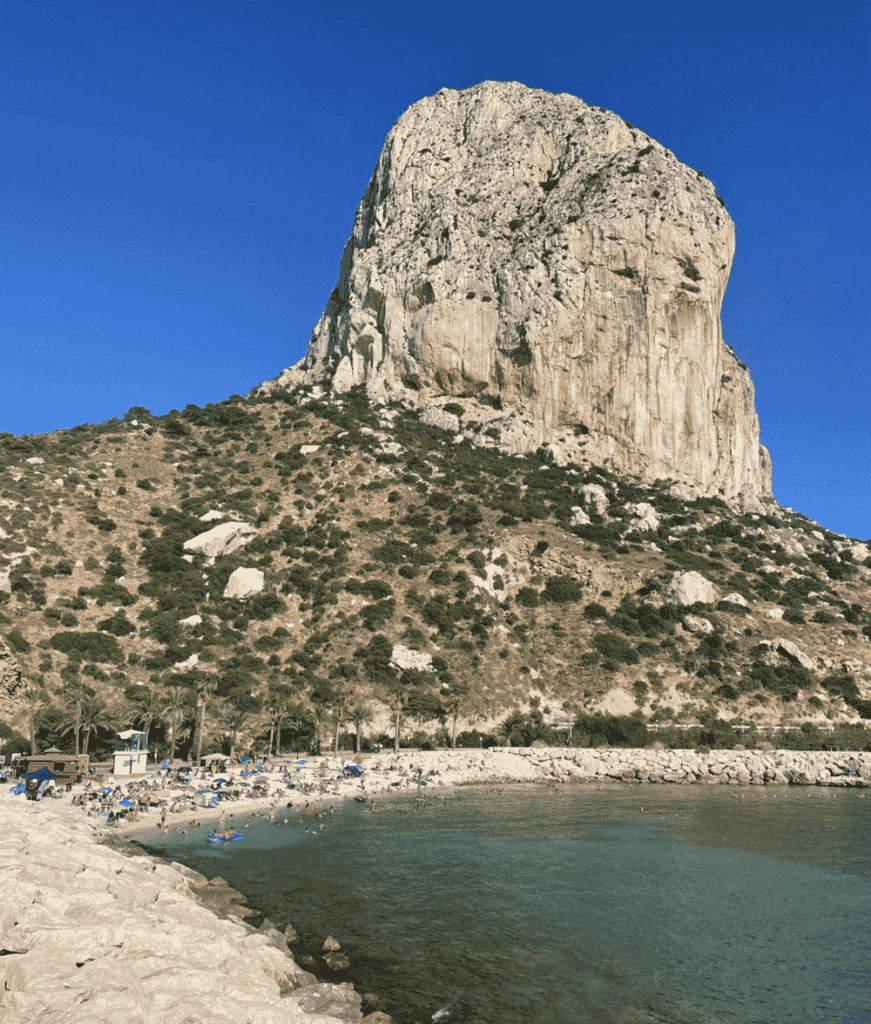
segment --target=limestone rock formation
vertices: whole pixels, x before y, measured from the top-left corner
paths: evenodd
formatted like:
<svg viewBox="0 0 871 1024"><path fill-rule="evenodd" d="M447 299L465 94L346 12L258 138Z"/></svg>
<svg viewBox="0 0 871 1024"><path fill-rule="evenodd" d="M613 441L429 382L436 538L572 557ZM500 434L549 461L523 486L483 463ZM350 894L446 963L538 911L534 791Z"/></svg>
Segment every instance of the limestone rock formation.
<svg viewBox="0 0 871 1024"><path fill-rule="evenodd" d="M549 444L573 461L606 465L646 480L672 479L699 492L753 505L771 496L771 462L760 441L750 373L721 338L720 309L734 252L734 225L712 183L647 134L613 113L565 93L553 94L514 82L487 81L463 91L444 89L411 105L389 132L342 258L338 283L317 325L306 358L267 387L316 382L339 392L364 383L372 396L403 398L423 407L476 398L489 413L488 432L506 450L529 451Z"/></svg>
<svg viewBox="0 0 871 1024"><path fill-rule="evenodd" d="M185 551L198 552L210 557L216 557L233 552L251 540L257 533L256 529L248 523L233 521L221 524L184 542L183 547Z"/></svg>
<svg viewBox="0 0 871 1024"><path fill-rule="evenodd" d="M2 637L0 637L0 696L5 706L10 699L14 699L19 695L21 684L21 669L11 649Z"/></svg>
<svg viewBox="0 0 871 1024"><path fill-rule="evenodd" d="M714 604L717 599L717 593L713 584L698 572L690 571L676 574L664 589L665 599L670 603L678 606L698 603L707 604Z"/></svg>
<svg viewBox="0 0 871 1024"><path fill-rule="evenodd" d="M227 584L223 593L223 598L242 598L264 591L264 574L262 570L249 567L238 567L230 576Z"/></svg>

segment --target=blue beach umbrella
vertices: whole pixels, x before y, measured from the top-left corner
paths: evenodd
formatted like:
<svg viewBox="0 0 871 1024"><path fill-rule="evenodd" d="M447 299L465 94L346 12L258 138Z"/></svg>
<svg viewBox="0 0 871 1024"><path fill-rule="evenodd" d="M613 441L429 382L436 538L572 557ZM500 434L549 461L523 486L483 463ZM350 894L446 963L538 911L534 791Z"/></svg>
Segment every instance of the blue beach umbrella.
<svg viewBox="0 0 871 1024"><path fill-rule="evenodd" d="M56 779L58 777L45 767L41 767L37 772L25 775L22 777L32 779L37 779L41 782L43 782Z"/></svg>
<svg viewBox="0 0 871 1024"><path fill-rule="evenodd" d="M129 807L133 806L133 802L129 799L121 799L123 800L119 801L120 805L124 806Z"/></svg>

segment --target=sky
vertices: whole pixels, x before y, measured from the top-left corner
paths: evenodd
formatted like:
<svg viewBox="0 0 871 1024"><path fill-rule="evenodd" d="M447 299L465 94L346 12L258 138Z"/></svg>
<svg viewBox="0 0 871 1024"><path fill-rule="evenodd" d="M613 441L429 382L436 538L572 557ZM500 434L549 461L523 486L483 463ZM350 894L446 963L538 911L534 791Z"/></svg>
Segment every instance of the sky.
<svg viewBox="0 0 871 1024"><path fill-rule="evenodd" d="M823 5L663 3L592 4L554 0L544 6L447 1L336 5L270 0L107 0L103 3L2 0L0 10L0 432L38 433L121 415L134 404L159 413L242 394L300 359L338 276L339 259L387 131L409 104L444 87L466 88L486 79L511 79L612 109L712 178L736 223L737 253L723 308L724 337L751 370L764 443L772 452L775 498L837 532L866 540L871 534L871 394L869 197L871 193L871 7L834 0Z"/></svg>

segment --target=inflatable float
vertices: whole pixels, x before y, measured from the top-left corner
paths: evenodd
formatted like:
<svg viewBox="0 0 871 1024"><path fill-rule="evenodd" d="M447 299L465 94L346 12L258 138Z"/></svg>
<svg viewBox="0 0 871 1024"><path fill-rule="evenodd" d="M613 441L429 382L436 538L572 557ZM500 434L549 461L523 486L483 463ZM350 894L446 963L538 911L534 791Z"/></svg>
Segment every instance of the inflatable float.
<svg viewBox="0 0 871 1024"><path fill-rule="evenodd" d="M231 833L216 833L212 832L207 835L207 841L214 843L222 843L237 840L244 838L244 834L239 832L234 831Z"/></svg>

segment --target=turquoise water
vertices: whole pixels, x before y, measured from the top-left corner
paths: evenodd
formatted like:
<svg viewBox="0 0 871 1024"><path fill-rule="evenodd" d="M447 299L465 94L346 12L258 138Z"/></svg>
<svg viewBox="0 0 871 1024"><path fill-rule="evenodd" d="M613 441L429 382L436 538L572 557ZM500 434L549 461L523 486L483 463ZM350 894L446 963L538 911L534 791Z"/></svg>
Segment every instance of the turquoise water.
<svg viewBox="0 0 871 1024"><path fill-rule="evenodd" d="M251 817L244 841L215 847L204 842L205 830L162 837L156 847L208 875L221 874L278 924L292 921L308 948L318 948L328 933L338 938L353 964L349 977L360 992L375 991L398 1024L422 1024L446 1004L453 1008L446 1024L559 1024L665 1022L676 1024L871 1022L871 961L867 933L871 903L871 802L850 791L772 787L524 787L460 791L460 798L422 804L399 798L373 814L357 803L343 805L320 821L280 813L276 824Z"/></svg>

